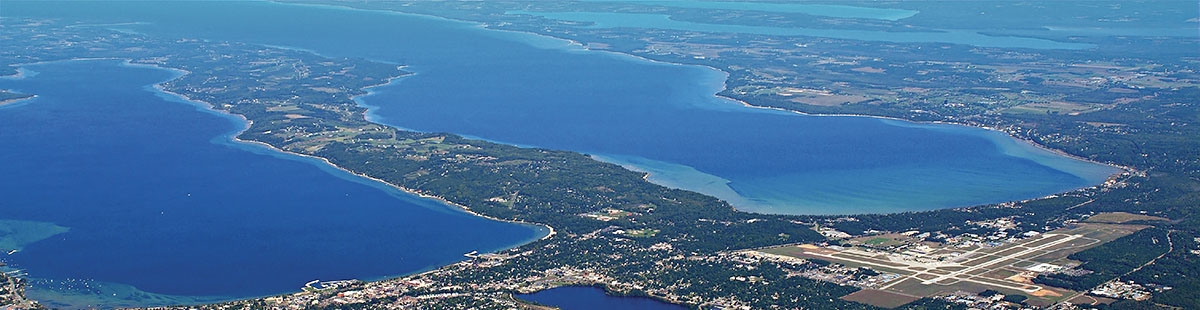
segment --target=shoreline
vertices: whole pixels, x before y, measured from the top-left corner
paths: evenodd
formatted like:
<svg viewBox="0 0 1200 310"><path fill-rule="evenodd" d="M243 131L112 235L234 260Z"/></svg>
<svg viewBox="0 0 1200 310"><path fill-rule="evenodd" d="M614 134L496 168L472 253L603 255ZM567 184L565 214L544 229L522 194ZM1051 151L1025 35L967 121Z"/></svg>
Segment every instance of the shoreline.
<svg viewBox="0 0 1200 310"><path fill-rule="evenodd" d="M173 96L188 102L203 106L206 110L232 117L240 118L246 126L236 132L229 134L228 139L234 142L261 146L276 152L319 161L330 167L352 175L379 183L400 191L425 199L430 199L451 206L453 210L460 211L470 215L495 221L547 228L547 234L535 240L528 240L512 246L504 247L504 251L519 248L526 245L552 238L556 235L556 230L551 226L546 224L516 220L502 219L482 214L472 210L464 205L452 202L442 197L403 187L378 178L346 169L335 164L326 158L313 155L303 154L281 149L261 141L247 140L237 137L252 127L253 121L240 114L234 114L227 111L217 109L210 103L193 99L178 93L165 89L164 83L177 79L192 72L180 69L164 67L158 65L133 63L131 59L122 59L127 66L141 66L173 71L181 74L161 82L155 83L151 85L156 91ZM422 275L438 271L445 267L461 263L469 260L455 260L451 263L443 265L428 266L410 274L394 275L385 275L375 280L366 282L382 282ZM354 100L359 97L371 94L370 88L385 86L400 78L405 77L414 73L408 73L386 78L385 82L360 88L364 93L351 96L350 100ZM366 120L377 125L391 127L387 125ZM269 295L272 296L286 295L292 293ZM245 300L243 297L233 300Z"/></svg>
<svg viewBox="0 0 1200 310"><path fill-rule="evenodd" d="M869 118L898 121L916 124L936 124L953 125L987 130L1001 133L1016 140L1025 142L1040 149L1062 156L1091 163L1113 167L1128 172L1136 172L1136 169L1111 163L1097 161L1072 154L1040 144L1030 139L1019 137L997 128L950 121L925 121L913 120L890 116L862 114L828 113L812 113L776 107L754 105L743 100L719 94L729 89L728 84L729 73L719 68L708 65L680 63L653 59L642 56L616 51L591 49L588 45L574 40L562 38L526 31L506 30L485 28L488 26L481 23L484 28L489 30L515 32L548 37L563 40L570 42L569 46L577 46L588 51L621 55L656 64L683 66L693 66L708 69L724 75L721 88L714 92L712 96L717 98L735 102L744 107L793 113L806 116L821 117L846 117ZM1114 173L1110 178L1121 173Z"/></svg>
<svg viewBox="0 0 1200 310"><path fill-rule="evenodd" d="M1048 147L1030 139L1019 137L998 128L980 125L974 125L965 123L949 121L921 121L905 119L897 117L860 114L840 114L810 113L782 108L766 106L757 106L738 99L718 94L713 95L717 97L737 102L746 107L752 108L765 109L793 113L806 116L821 117L848 117L871 118L905 122L915 124L929 124L952 125L965 127L982 129L1001 133L1015 140L1023 142L1042 150L1061 156L1085 162L1117 168L1123 172L1136 172L1137 170L1130 167L1123 166L1113 163L1101 162L1065 152L1065 151ZM1108 176L1111 178L1122 173L1118 172Z"/></svg>
<svg viewBox="0 0 1200 310"><path fill-rule="evenodd" d="M373 177L348 170L334 164L327 159L320 157L290 152L283 150L278 151L314 158L318 158L330 165L343 171L365 178L383 183L405 192L425 198L436 200L455 207L469 214L493 220L526 225L540 226L548 229L547 235L540 238L537 241L545 240L555 235L555 229L547 224L529 222L518 220L501 219L479 213L468 208L467 206L452 202L440 196L425 193L421 191L410 189ZM365 108L364 115L364 120L377 125L394 128L398 130L407 130L371 120L368 116L372 107L367 106L359 103L359 98L365 96L371 95L375 93L372 89L390 85L396 80L416 74L417 73L404 71L407 73L387 78L383 83L366 86L360 89L364 93L353 95L349 98L361 107ZM243 141L235 136L234 140ZM266 145L265 143L254 141L253 142Z"/></svg>
<svg viewBox="0 0 1200 310"><path fill-rule="evenodd" d="M478 213L461 204L452 202L442 197L397 185L375 177L349 170L335 164L326 158L313 155L298 153L281 149L261 141L239 139L240 134L251 128L253 121L246 118L242 115L230 113L226 111L217 109L212 104L202 101L193 99L181 94L165 89L162 85L167 81L157 83L152 86L156 90L196 104L203 104L207 109L224 115L235 116L243 120L245 124L244 128L230 135L229 139L235 142L258 145L280 153L318 160L333 168L355 176L384 184L390 187L422 198L434 200L453 207L458 210L471 215L496 221L547 228L548 233L534 241L540 241L551 238L556 232L554 228L546 224L498 218ZM130 63L134 66L145 66L175 71L185 72L186 75L192 73L185 70L163 67L155 65ZM385 83L368 86L361 89L373 88L389 84L394 80L409 75L405 74L388 78ZM353 96L351 99L368 94L370 92ZM392 127L387 125L370 122L378 125ZM176 80L178 77L166 81ZM521 245L535 242L531 241Z"/></svg>
<svg viewBox="0 0 1200 310"><path fill-rule="evenodd" d="M501 29L495 29L488 23L425 14L386 10L377 10L357 8L333 4L316 4L270 1L266 2L278 4L337 9L387 14L405 15L461 23L483 30L527 35L564 42L561 48L569 51L579 51L594 52L619 57L626 57L658 65L691 66L708 69L723 74L721 87L713 93L713 97L738 103L743 107L772 110L793 113L806 116L827 117L856 117L898 121L914 124L938 124L953 125L994 131L1042 150L1061 156L1081 161L1115 168L1119 170L1105 178L1109 180L1120 177L1123 173L1137 173L1136 169L1116 164L1097 161L1072 154L1040 144L1030 139L1019 137L997 128L950 121L920 121L888 116L861 114L841 114L811 113L775 107L753 105L743 100L721 95L722 91L728 90L728 72L709 65L681 63L652 59L642 56L612 50L594 49L579 41L528 31ZM386 184L407 193L442 201L468 213L494 220L523 224L540 225L549 229L551 233L542 239L548 238L554 234L553 228L540 223L530 223L493 218L471 211L465 206L449 202L441 197L402 187L371 177L344 169L325 160L328 165L351 174ZM402 130L415 131L404 128L385 124L372 119L371 109L378 107L362 104L361 98L375 93L370 89L389 85L397 79L414 75L420 72L408 72L408 73L388 78L383 83L367 86L359 89L366 92L349 97L359 105L367 109L363 118L369 122ZM258 141L243 140L237 137L241 132L231 135L231 139L238 142L258 143L280 152L312 158L324 159L320 157L286 151ZM1104 183L1052 193L1044 196L1021 200L1007 201L1012 202L1035 200L1083 189L1100 187ZM69 61L107 59L126 60L127 65L141 65L170 70L179 70L148 64L134 64L127 59L113 58L73 58ZM658 185L671 187L650 181L653 174L647 171L637 171L646 174L644 180ZM179 94L157 87L161 91L192 101L191 99ZM234 115L214 108L211 104L205 103L207 109L229 115ZM943 209L961 209L982 206L987 204L952 207ZM278 48L310 52L303 49L278 45ZM47 62L37 62L11 65L17 67ZM240 117L248 123L243 131L253 123L245 117ZM756 213L740 210L731 204L733 208L739 212ZM480 139L496 143L512 145L512 144Z"/></svg>
<svg viewBox="0 0 1200 310"><path fill-rule="evenodd" d="M10 65L16 67L46 63L87 60L122 60L124 65L135 67L146 67L167 70L179 74L164 81L155 83L151 85L155 90L202 106L205 110L229 116L236 116L244 121L244 127L228 136L230 141L263 146L273 151L322 161L328 166L359 177L384 184L393 188L422 198L431 199L451 206L471 215L497 221L548 228L548 233L538 239L524 242L505 249L514 249L555 237L556 231L552 226L540 223L496 218L476 212L464 205L452 202L442 197L411 189L371 176L344 168L323 157L284 150L264 142L238 138L253 126L253 121L241 115L218 109L211 103L193 99L166 89L163 84L193 73L189 71L146 63L134 63L132 58L70 58L72 59ZM626 57L658 64L701 67L725 74L721 88L712 96L741 103L744 107L771 109L812 116L830 116L876 118L900 121L917 124L946 124L985 129L1001 132L1010 137L1056 154L1083 161L1111 166L1126 171L1137 171L1127 167L1094 161L1041 145L1031 140L1017 137L998 129L951 122L935 121L917 121L885 116L842 114L812 114L780 108L753 105L741 100L720 95L728 86L729 73L715 67L697 64L689 64L650 59L645 57L616 51L593 49L577 41L531 32L488 28L488 24L470 21L461 21L477 24L479 28L486 30L530 34L536 36L567 41L572 50L604 53L620 57ZM370 119L370 107L359 103L358 98L373 94L372 89L389 85L396 80L416 73L409 73L386 78L383 83L359 88L363 93L353 95L349 98L365 109L363 117L365 121L382 126L405 130L398 127L381 123ZM407 275L389 276L385 279L371 282L382 282L435 272L446 266L462 263L467 260L459 260L454 263ZM366 11L426 16L454 21L458 20L435 16L400 12L360 9ZM947 208L948 209L960 209L977 207L982 205ZM643 178L649 182L650 172L644 172ZM736 206L729 205L737 212L754 213L739 210ZM32 99L33 97L17 99L16 101ZM1041 199L1045 197L1022 200L1023 201ZM1064 191L1052 195L1065 193L1070 191ZM573 47L582 46L582 50ZM14 75L22 75L21 71Z"/></svg>
<svg viewBox="0 0 1200 310"><path fill-rule="evenodd" d="M20 80L25 78L26 76L25 70L21 70L20 66L25 64L11 64L8 66L16 68L16 73L0 76L0 80L1 79Z"/></svg>
<svg viewBox="0 0 1200 310"><path fill-rule="evenodd" d="M192 72L185 70L165 67L149 64L137 64L128 59L124 59L126 65L148 67L173 71L181 74L164 81L152 84L153 88L162 93L170 95L191 103L203 106L207 110L232 117L235 116L244 121L244 127L228 136L229 140L235 142L262 146L276 152L320 161L333 168L352 175L379 183L408 194L414 195L420 198L433 200L454 207L452 209L474 216L495 221L545 228L548 232L543 236L534 240L527 240L512 246L507 246L499 252L519 248L526 245L552 238L556 235L556 230L551 225L540 223L498 218L479 213L464 205L449 201L443 197L430 194L391 183L378 178L346 169L335 164L327 158L307 154L303 154L281 149L261 141L247 140L237 137L252 127L253 122L242 115L216 109L212 104L202 101L193 99L181 94L165 89L164 83L177 79ZM470 259L456 260L449 264L428 266L410 274L394 275L385 275L368 282L384 282L433 273L446 267L462 263ZM407 73L388 78L382 83L359 88L365 92L349 98L357 103L357 97L373 94L369 89L389 85L395 80L414 74ZM364 112L364 120L378 125L387 127L391 126L374 122L366 119L366 112ZM272 296L286 295L291 293L271 295ZM234 300L246 300L241 298Z"/></svg>
<svg viewBox="0 0 1200 310"><path fill-rule="evenodd" d="M455 21L478 23L480 28L493 31L520 33L561 40L568 42L567 46L576 46L587 51L634 58L634 59L660 65L693 66L708 69L719 73L723 75L721 88L711 95L714 97L739 103L743 107L772 110L793 113L806 116L821 117L848 117L869 118L898 121L916 124L936 124L953 125L981 129L998 132L1016 140L1021 141L1040 149L1062 156L1085 162L1117 168L1122 171L1109 175L1109 179L1119 176L1122 172L1138 172L1133 168L1112 163L1101 162L1065 152L1065 151L1048 147L1030 139L1019 137L997 128L952 121L925 121L913 120L890 116L862 114L824 113L812 113L776 107L754 105L742 100L719 94L724 91L729 90L728 83L729 73L719 68L708 65L680 63L654 59L618 51L598 49L594 49L583 43L572 39L562 38L544 34L527 31L487 28L491 25L480 22L453 19L438 16L430 16ZM425 16L431 15L399 12L406 14ZM961 208L974 207L967 206Z"/></svg>
<svg viewBox="0 0 1200 310"><path fill-rule="evenodd" d="M39 97L35 93L35 95L31 95L27 97L17 98L4 100L0 101L0 107L7 106L5 105L13 104L28 100L32 100Z"/></svg>
<svg viewBox="0 0 1200 310"><path fill-rule="evenodd" d="M658 65L691 66L712 70L723 75L720 89L713 93L713 97L738 103L743 107L772 110L816 117L847 117L868 118L897 121L920 125L936 124L951 125L982 129L1000 133L1010 138L1056 155L1084 162L1115 168L1120 171L1107 175L1106 180L1116 179L1127 173L1133 174L1139 172L1134 168L1113 163L1101 162L1049 147L1027 138L1017 136L998 128L988 126L949 121L921 121L889 116L863 114L819 113L812 113L776 107L754 105L742 100L720 94L727 90L729 73L719 68L708 65L681 63L655 59L613 50L594 49L580 41L529 31L490 28L491 24L483 22L457 19L434 15L386 10L373 10L334 5L309 4L313 6L332 7L355 10L417 16L472 24L483 30L531 35L566 42L564 49L568 51L587 51L619 57L625 57ZM1027 199L1001 202L998 203L1025 202L1042 199L1080 190L1102 187L1104 183L1067 190ZM992 203L918 211L907 211L887 213L866 213L870 214L894 214L912 212L923 212L941 210L957 210L997 204ZM630 169L644 174L643 179L654 184L674 188L670 186L650 181L653 173L640 169ZM737 212L760 214L755 212L744 211L730 204ZM813 215L787 214L798 216L823 216ZM270 2L289 4L275 1ZM620 163L608 162L620 165Z"/></svg>
<svg viewBox="0 0 1200 310"><path fill-rule="evenodd" d="M377 182L393 189L425 199L433 200L452 207L448 209L462 212L469 215L496 221L543 228L547 230L546 234L536 239L526 240L514 245L502 247L505 249L496 252L511 250L554 237L558 233L552 226L540 223L498 218L476 212L464 205L452 202L442 197L397 185L378 178L346 169L335 164L326 158L313 155L303 154L281 149L264 142L242 139L237 137L252 127L253 121L240 114L234 114L224 110L217 109L210 103L192 98L166 89L164 84L193 73L191 71L145 63L137 63L131 58L118 58L102 57L96 58L78 57L69 59L13 64L9 66L17 67L78 61L109 60L120 61L120 66L148 68L169 71L176 75L167 79L146 86L160 93L169 95L202 108L206 111L227 117L241 119L244 127L227 135L228 141L265 147L271 151L319 161L330 167L354 176ZM460 263L467 260L455 260L453 263L427 267L410 274L383 276L381 280L363 282L379 282L392 280L434 272L444 267ZM363 93L350 96L351 100L373 93L368 89L387 85L400 78L413 74L407 73L387 78L383 83L366 86L360 89ZM35 96L17 99L15 101L31 100ZM366 120L374 124L387 127L391 126ZM253 298L276 296L281 294L275 294ZM243 300L247 298L236 298L231 300Z"/></svg>
<svg viewBox="0 0 1200 310"><path fill-rule="evenodd" d="M180 74L165 81L150 85L156 91L174 96L186 101L203 106L207 110L228 116L240 118L245 124L242 129L228 135L231 141L262 146L277 152L321 161L329 166L352 175L387 185L393 188L419 197L438 201L451 206L468 214L492 220L511 223L544 227L548 229L547 235L536 240L546 240L555 234L553 227L545 224L497 218L478 213L461 204L452 202L442 197L403 187L372 176L352 171L339 166L323 157L284 150L260 141L242 139L238 137L253 125L253 121L240 114L234 114L224 110L217 109L210 103L194 99L166 89L163 84L192 73L186 70L161 66L152 64L134 63L131 59L107 58L124 61L123 65L135 67L146 67L172 71ZM365 93L350 96L351 100L373 93L368 89L389 85L395 80L411 75L413 73L407 73L387 78L383 83L366 86L360 89ZM374 124L387 127L391 126L366 120Z"/></svg>
<svg viewBox="0 0 1200 310"><path fill-rule="evenodd" d="M719 94L727 90L729 73L719 68L708 65L682 63L653 59L638 55L612 50L594 49L583 43L572 39L528 31L490 28L494 25L484 22L458 19L448 17L418 13L405 12L390 10L378 10L358 8L334 4L312 4L283 2L268 0L268 2L287 5L296 5L370 12L413 16L462 23L472 24L474 28L491 31L530 35L542 38L551 39L565 42L563 49L570 51L584 51L604 54L620 57L629 57L637 60L659 65L686 66L692 66L708 69L724 75L721 87L712 96L721 99L732 101L740 104L744 107L779 111L793 113L806 116L823 117L854 117L898 121L915 124L934 124L951 125L982 129L1001 133L1013 139L1054 154L1080 161L1116 168L1120 171L1108 175L1107 180L1115 179L1126 173L1138 173L1134 168L1113 163L1102 162L1069 153L1065 151L1049 147L1027 138L1019 137L998 128L951 121L921 121L889 116L863 114L819 113L811 113L776 107L754 105L742 100ZM1100 187L1104 183L1054 193L1044 196L1022 200L1006 201L1017 202L1041 199L1082 189ZM944 209L958 209L982 206L986 204L955 207ZM649 181L649 171L647 176L645 180ZM740 210L739 212L755 213ZM662 186L667 186L652 182Z"/></svg>

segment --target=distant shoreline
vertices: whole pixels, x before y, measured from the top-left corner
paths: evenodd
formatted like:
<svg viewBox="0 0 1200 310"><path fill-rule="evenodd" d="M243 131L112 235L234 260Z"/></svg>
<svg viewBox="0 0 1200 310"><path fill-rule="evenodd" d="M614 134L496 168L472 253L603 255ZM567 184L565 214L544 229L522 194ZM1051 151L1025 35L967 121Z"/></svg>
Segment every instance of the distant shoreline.
<svg viewBox="0 0 1200 310"><path fill-rule="evenodd" d="M527 240L506 249L513 249L549 239L557 235L554 227L545 224L518 220L502 219L475 212L467 206L450 201L443 197L429 194L419 190L407 188L369 175L344 168L324 157L293 152L260 141L240 139L240 136L253 126L254 122L245 116L218 109L211 103L194 99L182 94L166 89L165 84L191 74L190 71L153 64L135 63L133 58L71 58L73 59L46 62L74 61L102 59L122 60L124 65L135 67L146 67L175 72L179 74L164 81L149 85L159 92L171 95L189 102L203 106L206 110L230 116L236 116L244 121L244 127L231 135L229 139L236 142L261 145L279 153L320 160L331 167L362 178L382 183L401 191L423 198L435 200L454 207L468 214L491 220L533 226L545 227L548 231L544 236L535 240ZM918 124L927 123L956 125L1004 132L989 127L938 121L916 121L884 116L839 114L811 114L787 109L752 105L744 101L720 95L720 90L712 96L742 103L746 107L770 109L791 112L803 115L876 118L894 120ZM722 90L726 89L729 73L714 67L703 65L676 63L651 59L640 56L607 50L594 50L576 41L538 34L531 32L522 32L550 38L566 40L591 52L604 52L622 55L657 63L705 67L725 74ZM1028 139L1019 138L1004 131L1005 135L1059 155L1083 161L1116 167L1128 171L1134 171L1130 168L1095 161L1069 154L1063 151L1049 148ZM372 89L389 85L398 79L405 77L411 74L403 74L386 78L383 83L361 87L362 93L350 96L351 101L373 94ZM431 270L405 275L385 276L388 280L433 272L442 267L436 267ZM362 114L365 121L387 127L396 127L370 120L370 107L363 107L367 110ZM0 104L31 99L35 96L8 100ZM485 24L480 24L481 28L494 31L511 31L486 28ZM972 208L977 205L946 209ZM644 173L643 179L649 179L650 173ZM15 64L11 66L22 66L31 64Z"/></svg>
<svg viewBox="0 0 1200 310"><path fill-rule="evenodd" d="M916 124L941 124L983 129L998 132L1017 140L1057 155L1081 161L1115 168L1121 170L1109 175L1107 179L1119 178L1123 173L1134 173L1138 171L1134 168L1111 163L1103 162L1068 153L1063 150L1052 148L1027 138L1017 136L999 129L987 126L950 121L926 121L906 119L897 117L865 114L843 114L811 113L775 107L754 105L742 100L719 94L728 89L728 81L729 73L721 69L709 65L680 63L654 59L618 51L599 49L594 49L588 45L572 39L528 31L490 28L492 26L484 22L459 19L441 16L381 9L367 9L352 7L336 4L317 4L281 2L274 0L268 0L269 2L286 5L312 6L370 12L415 16L471 24L480 29L491 31L517 33L564 41L566 47L577 47L590 52L603 53L626 57L657 64L681 66L694 66L715 71L724 75L721 88L712 95L718 98L725 99L738 103L745 107L782 111L808 116L823 117L848 117L871 118L898 121ZM1101 185L1103 183L1055 193L1045 196L1023 200L1015 200L1011 202L1034 200L1048 197L1086 188L1093 188ZM980 205L945 208L946 209L957 209L975 207ZM644 172L648 181L650 172Z"/></svg>

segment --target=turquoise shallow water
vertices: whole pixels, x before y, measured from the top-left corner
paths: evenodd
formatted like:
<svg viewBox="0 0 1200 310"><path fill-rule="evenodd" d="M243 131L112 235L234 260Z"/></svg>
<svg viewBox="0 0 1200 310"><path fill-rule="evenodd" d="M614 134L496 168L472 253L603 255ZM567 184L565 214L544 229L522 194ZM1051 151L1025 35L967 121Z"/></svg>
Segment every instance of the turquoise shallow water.
<svg viewBox="0 0 1200 310"><path fill-rule="evenodd" d="M817 117L748 107L712 96L722 87L725 75L709 68L654 63L627 56L587 51L562 41L527 34L484 30L474 24L408 15L257 2L103 3L45 3L5 2L5 15L77 18L95 23L142 22L121 27L150 35L239 41L306 49L330 56L362 57L408 65L416 73L361 99L377 121L414 130L452 132L507 143L579 151L655 173L650 180L718 196L747 211L808 214L911 211L1031 198L1095 184L1117 169L1057 156L995 132L961 126L920 124L861 117ZM47 96L0 110L0 138L23 152L1 152L3 161L22 164L0 166L8 218L53 223L71 230L28 245L11 260L40 278L67 278L131 284L142 290L174 296L248 296L292 290L311 279L370 278L416 271L460 258L465 251L503 248L541 235L536 229L473 218L439 204L379 188L311 162L228 141L228 135L240 126L232 119L194 112L197 108L154 95L142 87L170 77L161 71L91 65L47 66L42 75L23 81L3 81L0 86ZM119 300L127 305L151 305L164 299ZM112 79L93 83L99 74Z"/></svg>
<svg viewBox="0 0 1200 310"><path fill-rule="evenodd" d="M506 143L580 151L626 163L637 161L641 169L660 173L651 180L681 180L662 183L715 195L746 211L810 214L909 211L1032 198L1099 183L1115 168L1067 159L1046 161L1059 156L1017 143L994 132L960 126L917 124L861 117L816 117L748 107L713 96L723 85L725 74L708 68L654 63L623 55L587 51L562 41L528 34L485 30L474 24L408 15L304 5L289 5L257 2L156 4L136 2L90 6L86 3L30 5L9 10L15 13L48 16L82 16L102 22L145 22L128 28L153 35L232 40L300 48L331 56L361 57L405 64L416 73L361 99L376 121L414 130L458 133Z"/></svg>
<svg viewBox="0 0 1200 310"><path fill-rule="evenodd" d="M25 269L34 281L28 295L48 305L65 308L135 306L200 302L294 291L312 279L370 279L412 273L463 259L462 253L504 249L545 235L543 228L492 221L333 168L317 160L280 153L258 145L233 142L230 136L245 126L243 121L153 90L148 85L171 78L172 73L162 70L118 65L118 61L75 61L27 67L37 74L22 80L0 80L0 87L17 89L40 97L16 105L0 107L0 182L1 246L21 251L0 257L13 268Z"/></svg>

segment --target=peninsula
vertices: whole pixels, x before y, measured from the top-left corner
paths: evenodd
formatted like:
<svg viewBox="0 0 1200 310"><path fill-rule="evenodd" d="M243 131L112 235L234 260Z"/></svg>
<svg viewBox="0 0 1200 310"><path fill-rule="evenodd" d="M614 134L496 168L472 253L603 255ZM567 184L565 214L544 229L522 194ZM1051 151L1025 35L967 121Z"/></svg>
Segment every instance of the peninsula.
<svg viewBox="0 0 1200 310"><path fill-rule="evenodd" d="M0 90L0 105L3 105L23 100L29 99L34 97L34 95L23 94L15 92L8 90Z"/></svg>
<svg viewBox="0 0 1200 310"><path fill-rule="evenodd" d="M371 122L353 98L405 74L402 66L360 59L333 58L302 51L240 43L149 36L94 27L70 27L70 21L4 19L0 59L9 66L86 57L125 59L132 63L186 71L184 75L160 85L163 90L210 105L212 109L244 117L250 125L236 138L292 153L324 159L336 167L415 193L437 198L490 218L550 226L555 233L541 240L502 252L482 254L432 271L378 282L333 281L293 294L185 308L228 309L372 308L505 309L530 306L511 296L566 285L602 286L612 294L647 296L698 308L772 308L873 309L878 307L949 308L983 304L1048 306L1071 303L1095 290L1118 292L1113 305L1159 303L1188 307L1197 301L1186 294L1197 288L1196 280L1158 277L1167 274L1198 274L1191 254L1198 226L1194 218L1196 161L1162 161L1177 154L1193 135L1191 127L1178 128L1182 135L1163 133L1159 122L1125 124L1123 134L1164 144L1138 144L1146 156L1123 152L1095 153L1098 147L1063 148L1074 154L1135 169L1098 187L1033 200L947 210L879 215L831 216L793 216L744 213L715 198L649 183L641 174L573 152L511 146L442 133L411 132ZM738 85L726 93L750 104L811 112L860 113L920 120L944 120L905 107L866 113L863 106L801 105L769 95ZM1147 110L1167 109L1164 118L1195 119L1194 106L1154 101L1128 107L1137 111L1112 115L1126 120ZM1051 141L1038 134L1029 138L1054 146L1125 141L1104 133L1065 137L1062 130ZM1159 286L1171 286L1148 299L1118 298ZM962 121L976 125L1007 124L988 115ZM1054 267L1005 264L1012 259L1034 261ZM1161 94L1161 98L1190 98L1188 90ZM804 96L846 96L783 89ZM1116 285L1133 280L1139 289ZM901 258L902 263L887 263L888 256Z"/></svg>

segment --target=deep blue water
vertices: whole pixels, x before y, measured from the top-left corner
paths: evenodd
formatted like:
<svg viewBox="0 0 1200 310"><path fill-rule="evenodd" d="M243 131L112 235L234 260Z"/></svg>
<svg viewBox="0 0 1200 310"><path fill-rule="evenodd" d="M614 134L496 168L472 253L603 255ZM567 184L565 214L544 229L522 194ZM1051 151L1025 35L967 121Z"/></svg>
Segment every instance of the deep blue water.
<svg viewBox="0 0 1200 310"><path fill-rule="evenodd" d="M922 210L1032 198L1099 183L1116 169L1063 158L1018 142L999 133L961 126L916 124L861 117L815 117L746 107L712 96L723 86L724 74L707 68L654 63L622 55L587 51L559 40L519 33L485 30L474 24L407 15L324 7L253 2L215 3L107 3L100 5L73 2L68 5L18 3L9 7L10 14L83 17L99 22L147 22L130 28L147 34L242 41L303 48L331 56L361 57L405 64L418 73L360 100L372 108L373 119L399 127L425 131L452 132L501 142L584 152L656 173L652 180L672 186L700 191L725 199L744 210L779 213L844 213Z"/></svg>
<svg viewBox="0 0 1200 310"><path fill-rule="evenodd" d="M531 294L516 295L517 298L559 308L565 310L610 310L614 309L631 310L683 310L688 308L682 306L644 297L627 297L606 295L603 289L595 287L567 286L541 291Z"/></svg>
<svg viewBox="0 0 1200 310"><path fill-rule="evenodd" d="M38 99L0 108L0 211L4 219L53 223L70 230L25 246L22 251L2 259L38 280L30 292L31 297L78 306L97 302L93 296L62 296L84 291L54 291L65 287L100 286L102 291L129 297L129 285L150 293L187 296L242 297L296 291L308 280L369 279L415 272L463 259L462 254L474 250L485 252L509 247L545 235L541 228L488 220L345 173L313 159L279 153L258 145L232 142L229 136L245 127L242 119L220 114L146 87L173 77L174 73L163 70L119 65L117 61L75 61L27 67L38 74L19 80L0 80L0 86L39 95ZM126 301L109 299L105 306L155 304L154 300ZM190 302L187 297L157 296L161 302Z"/></svg>
<svg viewBox="0 0 1200 310"><path fill-rule="evenodd" d="M79 18L92 22L146 22L125 28L153 35L239 41L302 48L330 56L360 57L404 64L417 73L361 99L376 120L402 128L458 133L508 143L579 151L655 173L650 180L715 195L744 210L781 213L845 213L920 210L1031 198L1098 183L1116 169L1061 157L992 131L958 126L920 124L860 117L815 117L746 107L712 96L722 86L724 74L706 68L652 63L631 57L583 50L560 41L526 34L484 30L473 24L397 14L256 2L100 3L33 3L5 1L5 16L42 16ZM461 253L509 246L541 235L531 228L473 218L443 205L384 189L316 163L227 140L242 124L148 92L143 86L171 77L167 72L90 63L36 66L41 75L18 81L1 81L0 86L43 96L26 103L0 108L0 163L0 178L5 219L55 223L71 230L27 246L9 259L36 277L89 279L128 284L153 293L194 296L250 296L293 290L311 279L367 278L411 272L461 258ZM30 294L45 300L75 301L37 287Z"/></svg>

